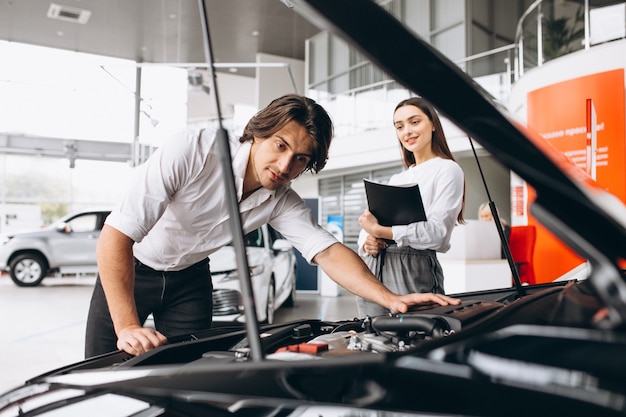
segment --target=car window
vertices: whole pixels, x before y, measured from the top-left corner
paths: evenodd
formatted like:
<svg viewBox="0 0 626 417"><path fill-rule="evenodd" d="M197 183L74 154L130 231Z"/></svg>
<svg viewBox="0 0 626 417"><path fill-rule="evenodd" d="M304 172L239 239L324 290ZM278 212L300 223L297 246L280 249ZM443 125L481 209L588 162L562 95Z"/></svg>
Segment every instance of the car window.
<svg viewBox="0 0 626 417"><path fill-rule="evenodd" d="M72 232L91 232L97 230L98 216L96 213L92 213L75 217L67 222L67 224Z"/></svg>
<svg viewBox="0 0 626 417"><path fill-rule="evenodd" d="M278 239L284 239L284 237L275 229L269 225L268 226L268 232L269 236L270 246L272 246L274 242Z"/></svg>
<svg viewBox="0 0 626 417"><path fill-rule="evenodd" d="M263 239L263 233L261 228L257 228L257 229L249 233L245 236L245 242L246 246L255 247L262 247L264 246Z"/></svg>
<svg viewBox="0 0 626 417"><path fill-rule="evenodd" d="M99 213L97 223L97 230L102 230L103 227L107 217L110 213L111 212L101 212L103 213Z"/></svg>

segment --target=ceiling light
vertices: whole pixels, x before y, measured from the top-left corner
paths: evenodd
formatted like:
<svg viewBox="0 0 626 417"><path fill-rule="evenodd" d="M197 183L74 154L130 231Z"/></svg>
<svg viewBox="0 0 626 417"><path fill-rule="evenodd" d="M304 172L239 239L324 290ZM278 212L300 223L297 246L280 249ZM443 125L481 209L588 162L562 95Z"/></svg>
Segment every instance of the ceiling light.
<svg viewBox="0 0 626 417"><path fill-rule="evenodd" d="M89 19L91 15L91 11L67 6L54 3L51 3L48 10L47 15L48 18L56 19L61 20L82 24L86 24Z"/></svg>

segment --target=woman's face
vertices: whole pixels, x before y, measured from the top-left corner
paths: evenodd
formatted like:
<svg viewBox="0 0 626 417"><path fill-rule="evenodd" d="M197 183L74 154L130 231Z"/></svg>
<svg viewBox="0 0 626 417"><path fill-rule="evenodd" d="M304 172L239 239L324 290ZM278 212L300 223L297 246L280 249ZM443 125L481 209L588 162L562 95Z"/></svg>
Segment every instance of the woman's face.
<svg viewBox="0 0 626 417"><path fill-rule="evenodd" d="M425 151L431 151L432 133L434 129L433 123L421 109L412 105L406 105L397 109L394 114L394 124L398 138L405 149L415 154Z"/></svg>

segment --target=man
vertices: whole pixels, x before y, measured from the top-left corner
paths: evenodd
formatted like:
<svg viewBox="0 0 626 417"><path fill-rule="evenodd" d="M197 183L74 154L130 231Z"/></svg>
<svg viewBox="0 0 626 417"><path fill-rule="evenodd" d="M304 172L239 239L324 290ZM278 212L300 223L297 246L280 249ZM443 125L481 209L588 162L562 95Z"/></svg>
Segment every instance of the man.
<svg viewBox="0 0 626 417"><path fill-rule="evenodd" d="M232 174L222 172L214 135L204 131L163 145L147 161L118 207L107 219L97 245L98 276L92 297L87 324L85 354L89 357L118 349L137 355L166 343L167 338L210 328L212 319L212 292L208 256L232 240L223 176ZM397 312L405 312L410 305L426 302L436 302L443 305L460 302L442 295L428 294L396 295L387 290L371 273L355 252L343 245L315 222L303 201L290 187L290 182L304 171L319 172L325 165L333 132L332 122L325 110L311 99L296 95L287 95L273 101L250 120L238 144L232 144L232 164L244 233L248 232L268 222L296 247L308 261L320 265L331 278L348 290ZM141 325L150 313L154 315L155 330Z"/></svg>

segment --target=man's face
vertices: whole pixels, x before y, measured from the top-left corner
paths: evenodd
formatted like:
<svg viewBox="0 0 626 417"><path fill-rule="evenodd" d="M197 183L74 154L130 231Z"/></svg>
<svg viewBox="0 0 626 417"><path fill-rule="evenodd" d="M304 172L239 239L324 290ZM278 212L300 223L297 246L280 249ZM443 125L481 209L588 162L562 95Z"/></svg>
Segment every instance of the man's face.
<svg viewBox="0 0 626 417"><path fill-rule="evenodd" d="M244 190L253 190L260 186L273 190L297 177L304 171L312 158L313 148L313 140L302 125L294 121L290 121L273 135L265 139L255 137L253 144L244 182Z"/></svg>

